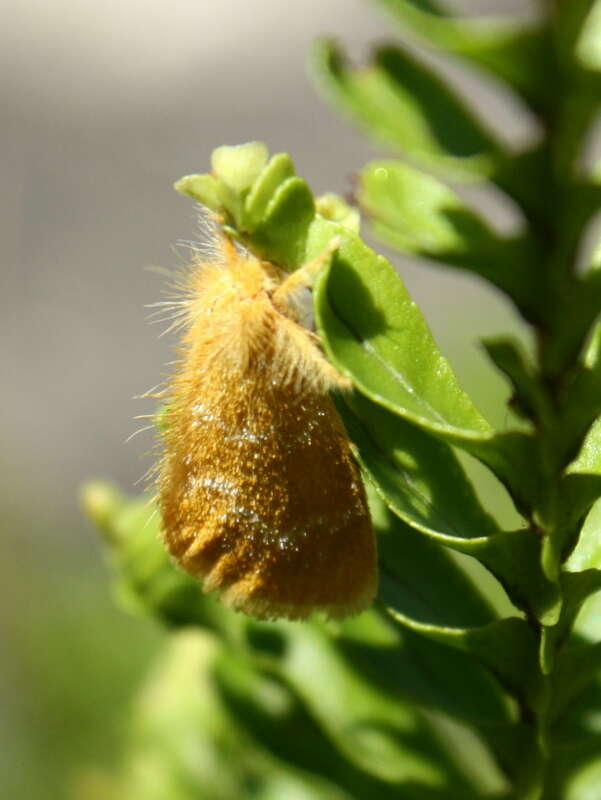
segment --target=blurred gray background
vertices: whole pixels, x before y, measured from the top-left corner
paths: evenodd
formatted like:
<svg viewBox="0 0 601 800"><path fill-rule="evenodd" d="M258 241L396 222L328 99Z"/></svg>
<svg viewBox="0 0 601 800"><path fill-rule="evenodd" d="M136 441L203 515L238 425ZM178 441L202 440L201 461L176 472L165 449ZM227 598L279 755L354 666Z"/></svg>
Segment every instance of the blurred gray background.
<svg viewBox="0 0 601 800"><path fill-rule="evenodd" d="M150 623L125 616L114 606L99 544L78 507L78 487L90 477L108 476L130 492L149 465L149 436L124 441L137 427L134 416L152 409L134 397L160 381L172 342L158 338L160 328L147 325L144 305L160 298L163 280L145 266L175 267L181 259L172 246L197 235L194 206L170 188L183 173L208 171L210 152L216 145L263 139L272 152L287 150L316 192L348 192L353 171L379 152L321 102L306 75L306 57L317 35L334 34L360 59L370 43L396 34L376 5L365 0L254 1L150 0L4 0L0 7L1 158L4 211L0 220L3 255L0 329L2 537L0 543L0 619L3 647L0 675L0 795L13 798L60 798L80 763L109 761L116 754L128 698L162 636ZM511 309L475 279L394 259L467 388L496 423L503 424L503 404L491 399L491 388L500 386L477 347L477 338L516 325ZM450 64L449 75L465 87L482 113L512 142L519 145L533 135L533 124L504 92ZM496 226L509 230L518 220L501 199L485 192L479 199ZM462 8L530 12L525 3L473 2Z"/></svg>

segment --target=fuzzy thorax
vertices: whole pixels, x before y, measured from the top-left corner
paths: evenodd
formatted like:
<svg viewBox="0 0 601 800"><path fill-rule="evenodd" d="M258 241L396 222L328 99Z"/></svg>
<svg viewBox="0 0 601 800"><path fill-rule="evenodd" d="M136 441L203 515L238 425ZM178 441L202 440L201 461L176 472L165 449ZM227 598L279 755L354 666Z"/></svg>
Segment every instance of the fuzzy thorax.
<svg viewBox="0 0 601 800"><path fill-rule="evenodd" d="M297 322L299 314L297 297L307 283L298 279L298 272L287 277L277 267L248 255L240 255L230 241L224 238L222 259L214 263L201 265L191 273L188 295L188 330L182 342L187 360L192 359L201 370L209 369L211 364L218 369L236 372L254 382L272 382L283 385L293 384L297 391L324 391L349 388L349 381L330 365L319 349L317 337Z"/></svg>

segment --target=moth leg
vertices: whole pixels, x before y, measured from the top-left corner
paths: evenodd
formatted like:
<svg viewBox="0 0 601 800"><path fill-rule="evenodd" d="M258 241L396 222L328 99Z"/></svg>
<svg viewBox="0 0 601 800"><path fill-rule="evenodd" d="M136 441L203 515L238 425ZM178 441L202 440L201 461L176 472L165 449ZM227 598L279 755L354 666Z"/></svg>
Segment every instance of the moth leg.
<svg viewBox="0 0 601 800"><path fill-rule="evenodd" d="M295 271L283 281L273 294L273 301L275 306L279 309L285 311L289 309L290 305L294 305L294 296L299 289L312 287L316 276L322 266L328 262L332 255L340 246L341 242L341 238L336 235L330 242L326 248L317 256L302 267Z"/></svg>

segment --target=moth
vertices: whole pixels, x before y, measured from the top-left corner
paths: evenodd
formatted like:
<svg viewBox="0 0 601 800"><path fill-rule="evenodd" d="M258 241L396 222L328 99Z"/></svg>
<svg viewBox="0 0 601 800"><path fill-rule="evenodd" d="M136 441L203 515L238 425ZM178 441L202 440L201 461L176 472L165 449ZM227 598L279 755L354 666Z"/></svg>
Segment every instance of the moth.
<svg viewBox="0 0 601 800"><path fill-rule="evenodd" d="M209 260L197 259L186 272L178 305L183 334L177 352L176 368L167 383L168 421L162 436L162 453L158 466L158 493L164 543L179 566L201 580L204 592L217 592L225 605L260 619L303 619L315 611L339 619L369 608L376 591L376 546L360 472L352 452L350 441L330 396L330 390L348 388L348 381L323 357L317 336L301 324L303 314L301 296L321 265L331 257L331 248L311 263L291 274L238 248L224 233L216 240L216 254Z"/></svg>

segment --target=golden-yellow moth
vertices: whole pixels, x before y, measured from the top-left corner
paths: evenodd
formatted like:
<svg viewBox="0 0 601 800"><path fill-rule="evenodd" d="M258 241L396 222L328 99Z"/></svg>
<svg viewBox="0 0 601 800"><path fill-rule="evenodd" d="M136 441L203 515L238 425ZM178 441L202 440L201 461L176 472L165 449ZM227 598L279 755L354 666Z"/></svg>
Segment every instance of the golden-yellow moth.
<svg viewBox="0 0 601 800"><path fill-rule="evenodd" d="M202 581L204 591L217 591L223 603L254 617L302 619L316 610L336 619L360 612L372 603L376 589L376 546L361 478L347 435L328 392L348 382L322 356L315 335L300 324L299 293L331 251L291 275L239 249L224 235L220 236L214 260L194 262L186 276L180 305L184 330L176 369L168 382L169 422L165 427L158 482L163 537L169 551L181 567Z"/></svg>

